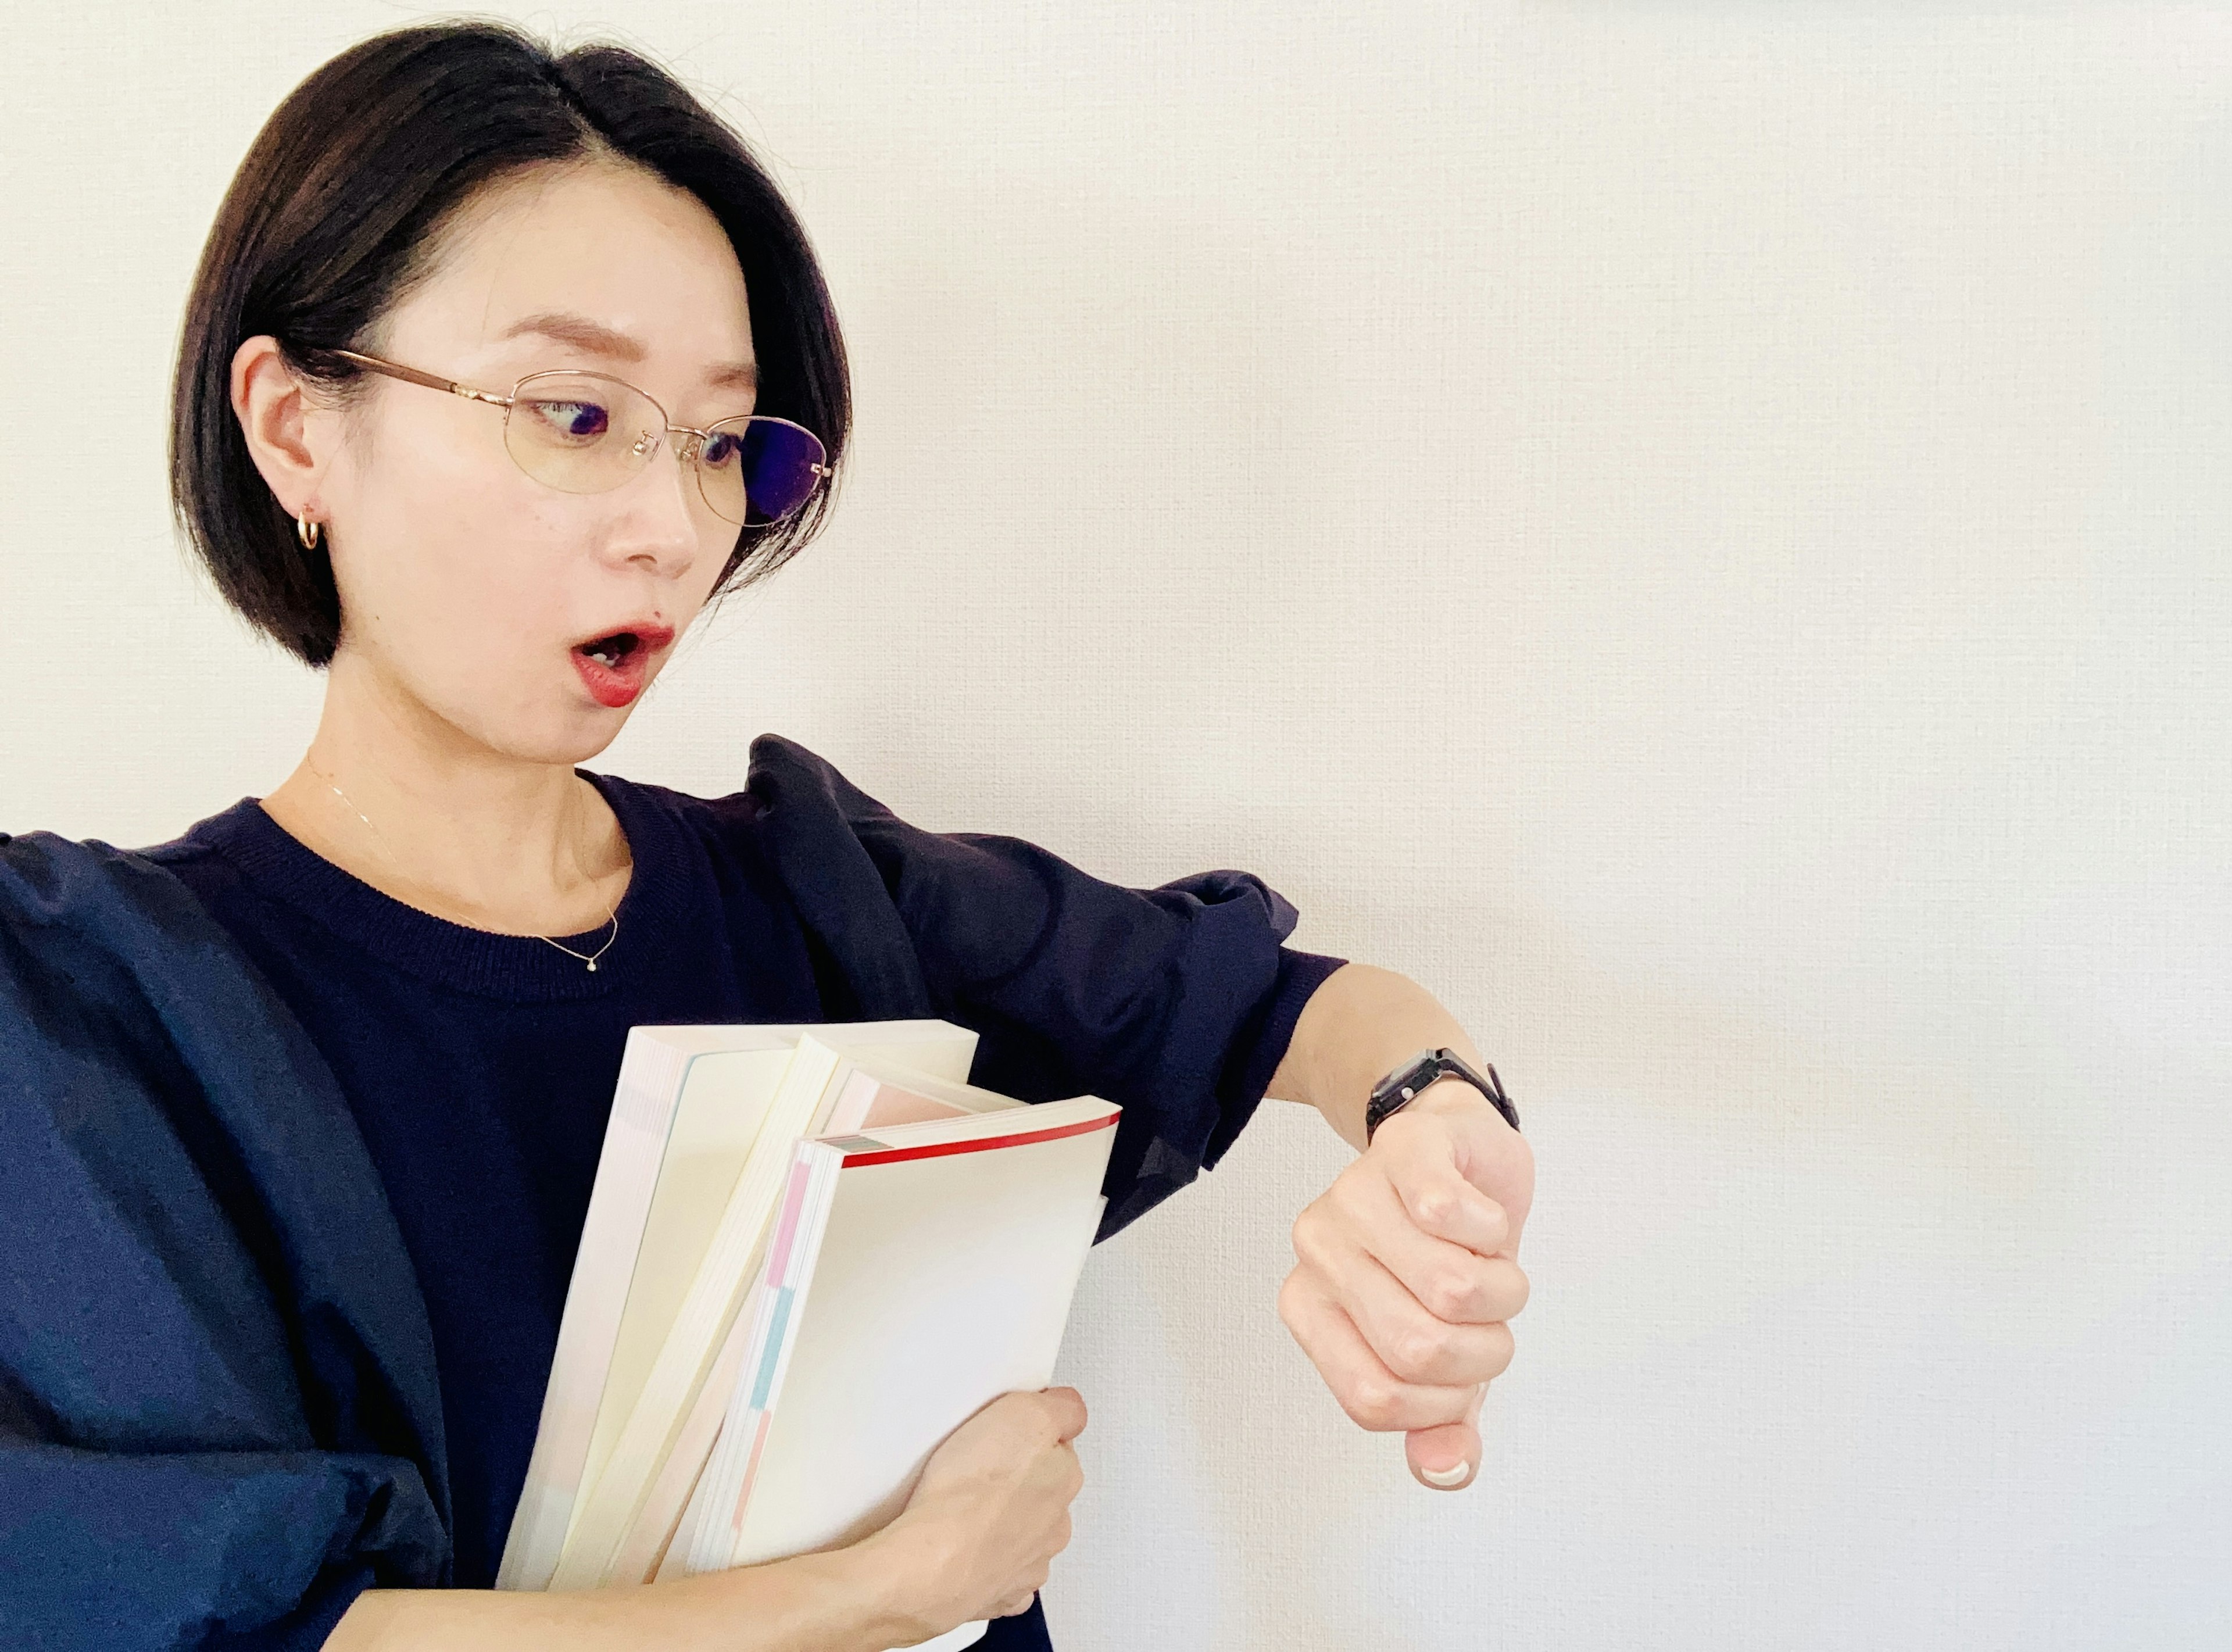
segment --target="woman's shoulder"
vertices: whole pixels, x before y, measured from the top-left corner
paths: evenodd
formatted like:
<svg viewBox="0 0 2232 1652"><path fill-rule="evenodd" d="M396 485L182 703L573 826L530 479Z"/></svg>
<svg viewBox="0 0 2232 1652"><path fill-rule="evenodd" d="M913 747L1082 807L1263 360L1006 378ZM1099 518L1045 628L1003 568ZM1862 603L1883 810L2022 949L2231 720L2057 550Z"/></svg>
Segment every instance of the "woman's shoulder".
<svg viewBox="0 0 2232 1652"><path fill-rule="evenodd" d="M244 796L231 805L184 827L170 839L130 850L131 854L162 865L173 865L222 853L226 848L253 836L259 823L275 824L262 809L260 799Z"/></svg>
<svg viewBox="0 0 2232 1652"><path fill-rule="evenodd" d="M897 820L890 810L857 787L832 761L786 736L765 732L752 740L744 787L726 794L703 795L651 782L599 773L589 775L620 815L624 830L660 820L677 826L712 845L756 859L812 860L858 837L863 826Z"/></svg>
<svg viewBox="0 0 2232 1652"><path fill-rule="evenodd" d="M754 740L745 787L709 798L646 782L591 774L633 841L665 832L694 839L717 865L744 863L762 886L772 886L801 925L809 946L828 966L824 1001L846 1006L831 1019L908 1019L934 1014L911 942L886 882L855 831L853 821L882 810L819 755L779 735L763 734Z"/></svg>
<svg viewBox="0 0 2232 1652"><path fill-rule="evenodd" d="M660 808L680 813L713 814L749 822L784 807L826 800L841 811L890 813L850 781L834 763L797 742L774 733L761 733L751 741L746 784L737 791L715 795L700 795L652 783L607 774L592 776L601 783L624 788Z"/></svg>
<svg viewBox="0 0 2232 1652"><path fill-rule="evenodd" d="M259 799L250 796L191 824L167 840L128 851L131 857L167 873L185 887L206 911L221 922L240 910L243 899L253 903L275 888L290 888L302 880L304 852L263 808Z"/></svg>
<svg viewBox="0 0 2232 1652"><path fill-rule="evenodd" d="M186 836L143 851L35 832L0 838L0 928L16 944L0 950L0 1020L13 1014L34 1025L65 998L83 1007L104 1005L118 1026L142 1024L125 1006L151 1007L166 1040L178 1036L178 1006L253 1020L276 1003L211 904L223 883L239 875L210 840ZM222 1064L224 1040L211 1041L211 1060Z"/></svg>
<svg viewBox="0 0 2232 1652"><path fill-rule="evenodd" d="M172 852L166 858L149 851L121 849L98 839L74 839L41 830L20 834L0 833L0 917L10 928L69 930L93 941L131 930L139 943L149 930L158 937L175 937L197 928L194 897L172 870L176 860L198 852L181 840L160 847Z"/></svg>

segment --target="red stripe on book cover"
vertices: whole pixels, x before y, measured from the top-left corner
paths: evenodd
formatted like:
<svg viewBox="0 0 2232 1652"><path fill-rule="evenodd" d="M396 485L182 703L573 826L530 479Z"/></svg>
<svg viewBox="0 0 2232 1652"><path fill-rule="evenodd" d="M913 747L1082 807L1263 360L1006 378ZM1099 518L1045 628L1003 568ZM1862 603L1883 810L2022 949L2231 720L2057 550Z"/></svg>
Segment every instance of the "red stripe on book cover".
<svg viewBox="0 0 2232 1652"><path fill-rule="evenodd" d="M1120 1113L1111 1113L1100 1117L1041 1130L847 1154L841 1163L845 1169L1011 1147L1072 1137L1115 1126Z"/></svg>

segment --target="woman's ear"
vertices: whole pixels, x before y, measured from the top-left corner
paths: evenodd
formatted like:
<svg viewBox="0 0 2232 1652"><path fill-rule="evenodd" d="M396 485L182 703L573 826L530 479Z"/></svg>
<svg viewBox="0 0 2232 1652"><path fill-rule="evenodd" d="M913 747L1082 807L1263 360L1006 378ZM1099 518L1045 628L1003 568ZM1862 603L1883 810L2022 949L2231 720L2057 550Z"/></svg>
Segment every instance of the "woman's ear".
<svg viewBox="0 0 2232 1652"><path fill-rule="evenodd" d="M261 334L245 340L235 353L230 368L230 396L252 460L280 504L289 515L299 515L314 506L316 489L330 455L334 430L326 411L313 405L287 364L274 336Z"/></svg>

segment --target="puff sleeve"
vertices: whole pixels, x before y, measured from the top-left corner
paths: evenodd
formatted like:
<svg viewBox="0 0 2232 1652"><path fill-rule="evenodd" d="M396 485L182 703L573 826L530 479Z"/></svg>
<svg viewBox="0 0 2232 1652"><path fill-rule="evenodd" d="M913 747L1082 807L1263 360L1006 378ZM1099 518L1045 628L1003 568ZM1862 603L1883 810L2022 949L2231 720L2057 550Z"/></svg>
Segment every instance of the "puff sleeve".
<svg viewBox="0 0 2232 1652"><path fill-rule="evenodd" d="M765 734L754 742L750 794L771 855L830 974L823 992L832 1020L937 1014L980 1033L974 1081L1031 1103L1092 1092L1124 1107L1105 1189L1109 1200L1099 1237L1106 1238L1217 1163L1259 1105L1309 994L1346 960L1284 946L1299 917L1295 907L1252 873L1216 869L1140 891L1100 880L1041 846L1014 837L970 832L936 832L910 825L795 742Z"/></svg>
<svg viewBox="0 0 2232 1652"><path fill-rule="evenodd" d="M446 1582L451 1559L440 1409L423 1301L371 1165L329 1072L282 1007L171 874L110 848L36 834L0 840L0 1645L49 1651L165 1652L191 1647L315 1648L365 1586Z"/></svg>

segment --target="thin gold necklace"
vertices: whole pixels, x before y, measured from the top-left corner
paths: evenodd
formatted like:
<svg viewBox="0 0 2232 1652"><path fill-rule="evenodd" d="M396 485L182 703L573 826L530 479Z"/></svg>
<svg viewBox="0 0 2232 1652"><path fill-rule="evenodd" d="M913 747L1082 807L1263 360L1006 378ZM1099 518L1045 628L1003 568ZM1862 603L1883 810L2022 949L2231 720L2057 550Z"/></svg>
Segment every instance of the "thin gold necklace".
<svg viewBox="0 0 2232 1652"><path fill-rule="evenodd" d="M379 829L329 775L310 762L306 755L303 765L321 779L367 827L384 857L408 885L423 890L418 880L406 872ZM618 938L617 901L608 904L608 921L612 932L594 954L583 955L547 936L537 935L528 938L535 938L585 963L587 971L593 973L598 969L597 962ZM581 871L576 852L577 871Z"/></svg>

